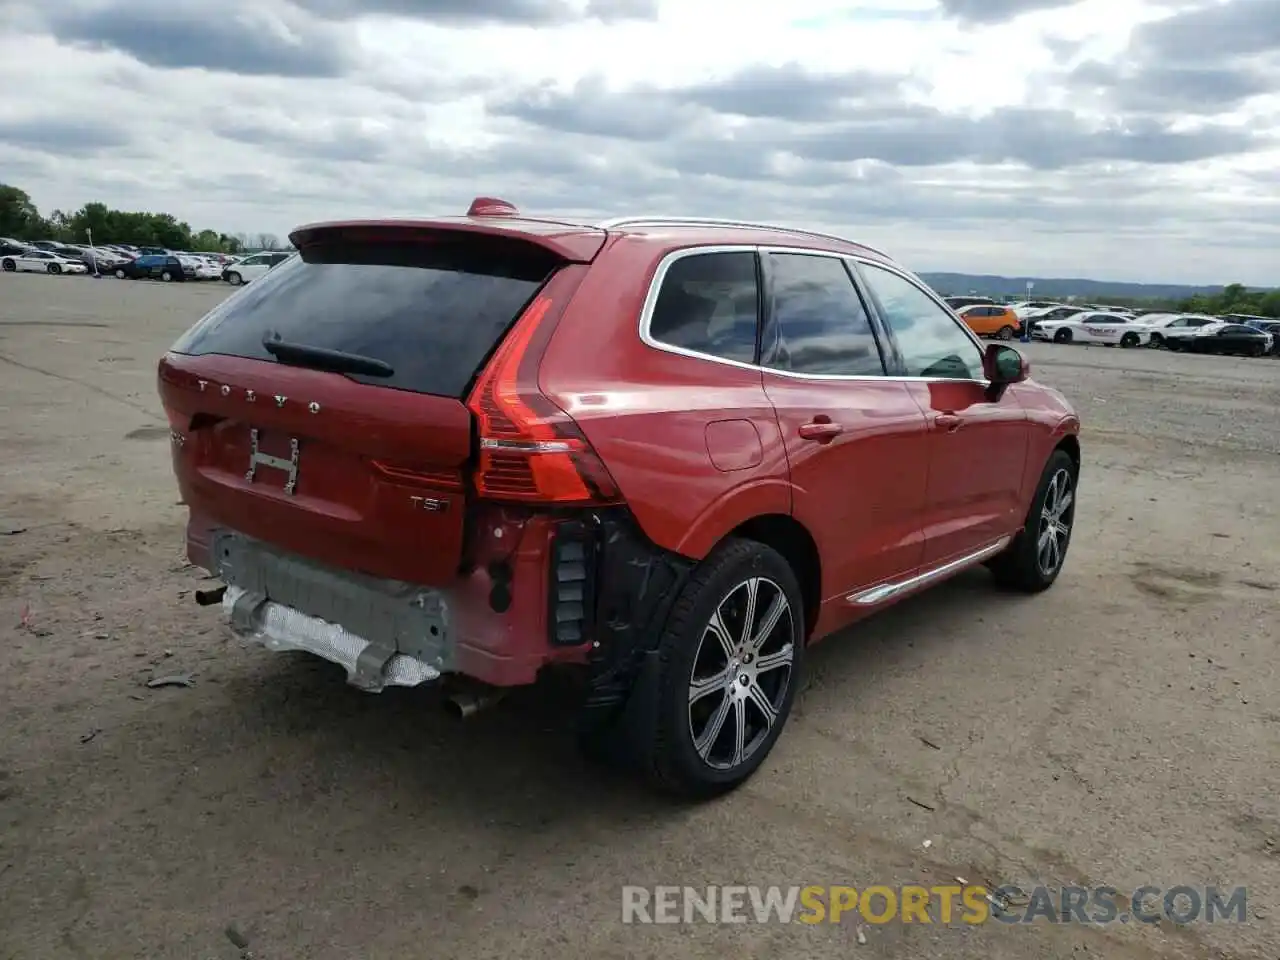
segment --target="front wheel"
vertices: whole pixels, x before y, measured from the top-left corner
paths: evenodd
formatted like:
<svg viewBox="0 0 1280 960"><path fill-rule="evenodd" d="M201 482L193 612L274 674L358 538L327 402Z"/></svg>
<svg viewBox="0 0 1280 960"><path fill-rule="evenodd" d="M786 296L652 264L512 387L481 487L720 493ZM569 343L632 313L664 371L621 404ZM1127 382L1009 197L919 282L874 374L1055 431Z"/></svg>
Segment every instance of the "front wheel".
<svg viewBox="0 0 1280 960"><path fill-rule="evenodd" d="M638 743L650 779L663 790L697 798L708 798L729 791L747 780L763 764L788 718L799 681L805 640L803 599L796 576L784 558L772 548L750 540L730 540L695 569L670 614L657 648L658 668L652 726L641 734L644 742Z"/></svg>
<svg viewBox="0 0 1280 960"><path fill-rule="evenodd" d="M236 272L230 272L227 276L227 280L231 285L236 286L241 285L243 281L240 274Z"/></svg>
<svg viewBox="0 0 1280 960"><path fill-rule="evenodd" d="M16 272L16 261L7 258L0 262L0 267L6 272Z"/></svg>
<svg viewBox="0 0 1280 960"><path fill-rule="evenodd" d="M1165 345L1165 341L1163 335L1156 333L1152 333L1148 345L1152 348L1159 348Z"/></svg>
<svg viewBox="0 0 1280 960"><path fill-rule="evenodd" d="M1183 345L1176 339L1172 338L1165 340L1165 344L1171 352L1178 352L1183 349Z"/></svg>
<svg viewBox="0 0 1280 960"><path fill-rule="evenodd" d="M988 564L997 583L1005 587L1029 593L1042 592L1055 582L1063 566L1073 527L1079 467L1071 456L1061 449L1054 451L1047 462L1023 527L1008 547Z"/></svg>
<svg viewBox="0 0 1280 960"><path fill-rule="evenodd" d="M118 268L114 271L114 275L119 279L126 279L126 272L122 269Z"/></svg>

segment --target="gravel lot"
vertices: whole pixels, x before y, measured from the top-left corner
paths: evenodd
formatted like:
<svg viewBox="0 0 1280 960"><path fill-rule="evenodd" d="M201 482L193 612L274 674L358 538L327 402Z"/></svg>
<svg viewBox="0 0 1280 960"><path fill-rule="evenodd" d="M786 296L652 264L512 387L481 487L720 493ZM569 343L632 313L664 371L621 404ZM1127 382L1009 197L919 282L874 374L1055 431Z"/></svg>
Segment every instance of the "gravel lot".
<svg viewBox="0 0 1280 960"><path fill-rule="evenodd" d="M327 664L241 647L190 594L201 583L182 558L181 520L153 378L158 355L228 287L0 275L0 838L0 958L468 958L928 957L1275 958L1280 918L1280 702L1276 618L1280 584L1280 362L1038 344L1027 347L1037 376L1068 393L1085 420L1083 485L1072 555L1056 588L1032 600L997 593L975 571L817 648L797 713L769 764L749 786L716 804L684 809L584 766L573 749L566 710L549 691L530 691L462 725L447 718L428 691L358 694ZM958 875L974 881L1116 886L1249 885L1246 924L963 926L631 926L620 923L622 884L946 884ZM150 677L194 672L193 688L149 689Z"/></svg>

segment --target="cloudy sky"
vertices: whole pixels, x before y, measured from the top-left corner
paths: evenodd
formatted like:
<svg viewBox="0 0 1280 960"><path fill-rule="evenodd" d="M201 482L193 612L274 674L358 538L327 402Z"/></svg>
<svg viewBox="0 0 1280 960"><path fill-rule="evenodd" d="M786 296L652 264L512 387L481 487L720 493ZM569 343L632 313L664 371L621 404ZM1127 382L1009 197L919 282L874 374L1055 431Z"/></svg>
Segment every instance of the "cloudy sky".
<svg viewBox="0 0 1280 960"><path fill-rule="evenodd" d="M284 234L303 221L349 216L460 213L477 193L501 196L532 212L599 215L671 213L763 219L835 229L885 248L916 269L1162 281L1280 283L1280 0L451 0L0 0L0 180L26 188L43 211L98 200L120 208L169 210L197 227Z"/></svg>

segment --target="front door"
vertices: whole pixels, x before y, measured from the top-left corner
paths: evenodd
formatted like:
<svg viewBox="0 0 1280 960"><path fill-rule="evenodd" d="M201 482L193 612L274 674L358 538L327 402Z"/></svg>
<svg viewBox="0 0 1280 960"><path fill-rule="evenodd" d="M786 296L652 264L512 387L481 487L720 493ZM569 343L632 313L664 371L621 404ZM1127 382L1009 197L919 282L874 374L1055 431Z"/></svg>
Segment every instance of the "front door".
<svg viewBox="0 0 1280 960"><path fill-rule="evenodd" d="M927 452L925 417L903 381L886 378L882 348L844 260L838 256L763 251L762 255L767 303L761 350L764 388L775 408L788 455L793 491L793 515L814 535L822 562L822 597L826 606L824 624L833 629L853 613L844 598L866 588L913 575L919 568L923 544L921 520L926 498Z"/></svg>
<svg viewBox="0 0 1280 960"><path fill-rule="evenodd" d="M1018 528L1024 520L1021 485L1029 443L1028 417L1012 391L1005 391L998 401L989 400L982 362L983 350L933 295L905 275L881 266L861 262L857 268L884 327L893 339L895 370L908 379L906 385L929 425L929 453L923 563L924 570L983 550Z"/></svg>

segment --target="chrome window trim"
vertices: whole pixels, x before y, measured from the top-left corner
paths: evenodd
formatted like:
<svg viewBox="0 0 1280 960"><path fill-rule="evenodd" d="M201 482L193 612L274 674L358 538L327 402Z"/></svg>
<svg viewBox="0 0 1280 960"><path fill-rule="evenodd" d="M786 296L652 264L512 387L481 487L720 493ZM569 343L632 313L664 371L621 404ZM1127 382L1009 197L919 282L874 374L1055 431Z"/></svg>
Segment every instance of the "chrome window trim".
<svg viewBox="0 0 1280 960"><path fill-rule="evenodd" d="M639 318L638 331L641 341L649 348L671 354L792 379L820 382L912 382L935 383L975 383L986 387L991 385L987 379L883 375L834 375L797 373L730 359L665 343L653 337L650 330L651 322L663 281L673 264L689 256L723 253L751 253L756 256L773 253L819 256L878 267L897 275L922 291L940 306L946 316L956 324L983 355L986 349L968 327L925 285L905 270L872 260L840 252L791 247L740 243L693 245L674 250L665 255L659 263L650 282Z"/></svg>

